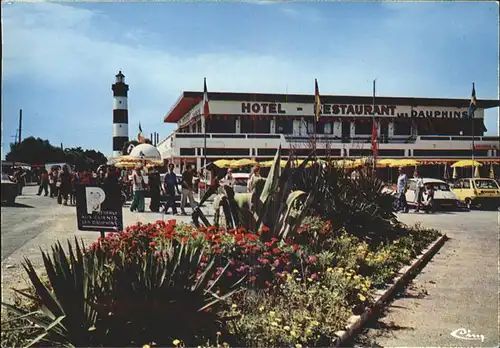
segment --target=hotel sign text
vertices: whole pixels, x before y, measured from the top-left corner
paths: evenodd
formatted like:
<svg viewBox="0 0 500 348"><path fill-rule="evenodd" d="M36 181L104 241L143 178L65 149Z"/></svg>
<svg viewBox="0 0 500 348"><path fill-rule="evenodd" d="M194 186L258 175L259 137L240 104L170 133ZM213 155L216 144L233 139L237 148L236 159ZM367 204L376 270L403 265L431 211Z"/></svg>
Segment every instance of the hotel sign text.
<svg viewBox="0 0 500 348"><path fill-rule="evenodd" d="M322 109L321 114L324 116L361 116L372 115L375 110L375 116L382 116L408 118L467 118L467 111L459 108L419 107L412 108L408 106L382 105L374 105L376 106L361 104L322 104ZM304 114L304 116L313 116L315 107L315 104L308 104L305 108L311 108L309 113L302 109L304 108L285 103L253 102L241 102L241 114L272 115L293 115Z"/></svg>

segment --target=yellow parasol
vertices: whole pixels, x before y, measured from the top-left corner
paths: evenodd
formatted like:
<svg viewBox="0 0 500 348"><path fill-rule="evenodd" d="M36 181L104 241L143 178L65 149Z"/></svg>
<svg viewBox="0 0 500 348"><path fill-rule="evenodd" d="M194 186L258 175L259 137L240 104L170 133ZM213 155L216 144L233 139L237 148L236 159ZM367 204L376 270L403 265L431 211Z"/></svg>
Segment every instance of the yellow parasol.
<svg viewBox="0 0 500 348"><path fill-rule="evenodd" d="M229 168L232 164L235 161L231 160L227 160L221 159L223 160L218 160L212 163L216 166L220 168Z"/></svg>
<svg viewBox="0 0 500 348"><path fill-rule="evenodd" d="M124 162L117 162L114 166L118 168L133 168L138 164L135 162L126 162L122 161Z"/></svg>
<svg viewBox="0 0 500 348"><path fill-rule="evenodd" d="M393 161L393 165L390 166L394 167L403 167L416 166L420 163L418 161L411 159L399 159L401 160L397 160Z"/></svg>
<svg viewBox="0 0 500 348"><path fill-rule="evenodd" d="M493 164L490 164L489 177L489 178L493 179L495 178L494 167L493 169Z"/></svg>
<svg viewBox="0 0 500 348"><path fill-rule="evenodd" d="M274 161L272 160L268 161L261 162L259 163L260 167L267 168L267 167L271 167L274 163ZM283 160L280 161L280 165L283 169L286 165L287 161Z"/></svg>
<svg viewBox="0 0 500 348"><path fill-rule="evenodd" d="M229 165L233 168L236 168L248 166L253 166L259 163L254 160L248 159L239 159L241 160L231 161L233 162Z"/></svg>
<svg viewBox="0 0 500 348"><path fill-rule="evenodd" d="M367 160L367 158L361 158L354 160L352 164L352 167L364 166L366 164Z"/></svg>
<svg viewBox="0 0 500 348"><path fill-rule="evenodd" d="M474 167L482 166L482 163L479 162L475 160L461 160L451 165L452 168L469 167L475 166Z"/></svg>
<svg viewBox="0 0 500 348"><path fill-rule="evenodd" d="M376 162L378 168L379 167L391 167L393 164L398 162L398 160L394 159L382 159Z"/></svg>

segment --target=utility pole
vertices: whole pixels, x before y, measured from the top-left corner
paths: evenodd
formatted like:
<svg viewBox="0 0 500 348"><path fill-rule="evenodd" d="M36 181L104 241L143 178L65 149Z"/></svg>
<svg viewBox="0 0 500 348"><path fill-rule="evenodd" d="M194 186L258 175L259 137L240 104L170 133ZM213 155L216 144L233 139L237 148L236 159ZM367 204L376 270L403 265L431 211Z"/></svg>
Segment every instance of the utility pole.
<svg viewBox="0 0 500 348"><path fill-rule="evenodd" d="M22 140L22 109L20 109L19 114L19 127L18 140L18 144L20 144Z"/></svg>

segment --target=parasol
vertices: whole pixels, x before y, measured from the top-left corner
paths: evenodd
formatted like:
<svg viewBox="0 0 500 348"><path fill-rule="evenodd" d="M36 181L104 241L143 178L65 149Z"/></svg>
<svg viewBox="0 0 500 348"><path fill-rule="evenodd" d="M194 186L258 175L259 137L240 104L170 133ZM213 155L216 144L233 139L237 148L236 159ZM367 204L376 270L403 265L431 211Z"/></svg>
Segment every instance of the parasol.
<svg viewBox="0 0 500 348"><path fill-rule="evenodd" d="M248 166L253 166L259 163L254 160L248 159L239 159L241 160L231 161L233 162L229 165L233 168L238 168Z"/></svg>
<svg viewBox="0 0 500 348"><path fill-rule="evenodd" d="M475 167L482 166L482 163L479 162L475 160L461 160L451 165L452 168L470 167L474 166Z"/></svg>
<svg viewBox="0 0 500 348"><path fill-rule="evenodd" d="M260 167L266 168L269 167L273 166L274 162L274 160L269 160L271 161L267 161L261 162L259 163ZM287 162L288 161L282 160L280 161L280 165L283 169L286 166Z"/></svg>
<svg viewBox="0 0 500 348"><path fill-rule="evenodd" d="M223 160L218 160L212 163L216 166L220 168L228 168L236 161L231 160L227 160L221 159Z"/></svg>

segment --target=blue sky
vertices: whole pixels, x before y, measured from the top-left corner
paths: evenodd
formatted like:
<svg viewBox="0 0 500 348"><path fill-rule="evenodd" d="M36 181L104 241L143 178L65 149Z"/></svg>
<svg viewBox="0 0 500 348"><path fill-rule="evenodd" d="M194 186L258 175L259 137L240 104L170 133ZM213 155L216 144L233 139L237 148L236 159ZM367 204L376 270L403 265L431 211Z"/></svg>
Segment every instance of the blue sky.
<svg viewBox="0 0 500 348"><path fill-rule="evenodd" d="M279 2L237 3L2 3L4 45L3 55L2 138L3 158L16 132L19 108L23 109L23 137L31 135L48 139L53 144L97 149L110 156L112 143L112 98L111 85L118 70L123 71L129 84L129 136L136 136L139 120L146 135L157 130L163 139L173 130L173 126L162 123L163 117L184 90L201 90L205 76L210 91L248 91L278 93L313 93L316 77L322 94L371 95L372 78L377 78L377 95L469 98L473 80L479 99L498 99L498 22L499 6L493 2L466 2L404 3L385 2L363 3L314 2L302 3ZM497 134L498 108L486 113L486 126L491 134Z"/></svg>

